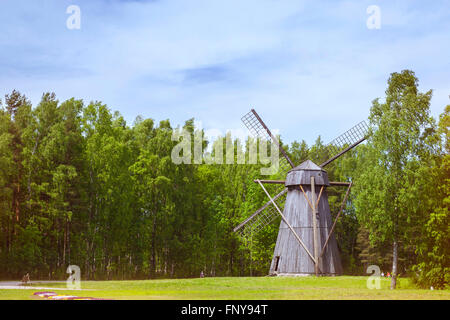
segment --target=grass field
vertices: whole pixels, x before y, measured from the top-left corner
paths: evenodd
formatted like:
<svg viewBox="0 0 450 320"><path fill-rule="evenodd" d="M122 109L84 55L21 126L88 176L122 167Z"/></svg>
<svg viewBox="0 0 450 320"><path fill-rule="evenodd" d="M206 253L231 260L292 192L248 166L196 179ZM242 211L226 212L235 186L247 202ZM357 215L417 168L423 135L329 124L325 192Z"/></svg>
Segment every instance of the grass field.
<svg viewBox="0 0 450 320"><path fill-rule="evenodd" d="M450 290L427 290L415 288L407 278L400 279L398 290L389 290L389 279L382 279L380 290L369 290L366 285L367 277L341 276L343 277L259 277L183 279L130 281L81 281L82 291L57 290L56 293L72 295L114 299L191 299L195 300L212 299L235 300L246 299L257 300L276 299L280 300L299 299L432 299L439 299L450 300ZM2 289L0 293L0 299L41 299L32 296L33 292L44 290L21 289ZM45 283L45 287L65 288L65 283ZM43 284L33 284L37 287Z"/></svg>

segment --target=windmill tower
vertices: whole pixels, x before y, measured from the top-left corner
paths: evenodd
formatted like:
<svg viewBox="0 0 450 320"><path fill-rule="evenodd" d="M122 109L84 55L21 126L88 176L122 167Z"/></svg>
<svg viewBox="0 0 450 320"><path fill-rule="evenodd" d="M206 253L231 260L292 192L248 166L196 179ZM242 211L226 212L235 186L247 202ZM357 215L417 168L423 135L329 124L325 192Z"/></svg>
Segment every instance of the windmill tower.
<svg viewBox="0 0 450 320"><path fill-rule="evenodd" d="M328 144L327 149L332 157L318 166L308 159L296 167L292 162L285 151L253 108L242 120L254 137L270 141L278 146L282 156L279 167L282 173L286 176L285 180L255 180L262 188L270 200L248 218L235 228L233 232L239 232L243 237L248 237L259 231L272 222L276 217L281 216L280 226L269 273L273 275L337 275L342 274L342 268L337 243L333 233L337 221L345 206L352 184L348 182L330 182L327 173L323 168L361 143L366 139L368 128L364 121L358 124ZM331 186L346 186L347 190L339 211L333 223L328 201L327 188ZM276 184L284 186L278 194L272 197L263 184Z"/></svg>

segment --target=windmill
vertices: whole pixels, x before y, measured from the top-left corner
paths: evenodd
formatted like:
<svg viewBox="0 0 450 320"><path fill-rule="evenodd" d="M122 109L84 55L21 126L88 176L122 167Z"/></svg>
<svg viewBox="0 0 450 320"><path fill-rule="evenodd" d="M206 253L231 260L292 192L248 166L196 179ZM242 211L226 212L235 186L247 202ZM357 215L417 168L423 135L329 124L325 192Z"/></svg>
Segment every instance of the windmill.
<svg viewBox="0 0 450 320"><path fill-rule="evenodd" d="M344 208L352 185L352 182L330 182L324 167L340 157L364 141L367 137L368 127L364 121L359 123L335 139L326 146L331 157L319 166L310 160L305 161L296 167L277 139L271 132L253 108L252 110L241 118L243 122L255 138L264 139L276 144L280 151L281 158L279 168L281 173L286 176L285 180L255 180L261 187L270 200L235 228L233 232L238 232L244 237L249 237L261 230L281 215L281 220L269 274L274 275L337 275L342 274L342 268L336 240L333 233L336 223ZM332 186L343 186L348 188L334 222L332 221L326 188ZM278 194L272 197L263 184L275 184L283 186Z"/></svg>

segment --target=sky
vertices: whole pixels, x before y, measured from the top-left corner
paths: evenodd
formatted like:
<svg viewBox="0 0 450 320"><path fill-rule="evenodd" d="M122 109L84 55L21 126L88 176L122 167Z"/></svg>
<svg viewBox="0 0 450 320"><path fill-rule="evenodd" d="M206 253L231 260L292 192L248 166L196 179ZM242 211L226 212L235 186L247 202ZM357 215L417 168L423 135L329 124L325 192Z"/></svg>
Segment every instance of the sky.
<svg viewBox="0 0 450 320"><path fill-rule="evenodd" d="M224 133L230 129L238 135L247 133L240 118L253 107L273 131L280 133L285 143L303 140L311 145L319 135L328 142L368 116L374 98L383 98L389 74L406 69L412 69L419 79L419 90L423 92L433 89L431 113L436 119L450 101L450 1L392 0L317 1L287 0L155 0L151 1L113 0L0 0L0 97L16 88L36 105L44 92L55 92L60 102L73 97L86 101L101 101L114 111L119 111L131 126L137 115L158 121L169 119L174 127L193 117L206 130ZM80 29L71 29L66 26L73 13L66 10L71 4L80 7ZM367 10L372 4L379 8L379 28L369 28L366 21L374 19L373 11Z"/></svg>

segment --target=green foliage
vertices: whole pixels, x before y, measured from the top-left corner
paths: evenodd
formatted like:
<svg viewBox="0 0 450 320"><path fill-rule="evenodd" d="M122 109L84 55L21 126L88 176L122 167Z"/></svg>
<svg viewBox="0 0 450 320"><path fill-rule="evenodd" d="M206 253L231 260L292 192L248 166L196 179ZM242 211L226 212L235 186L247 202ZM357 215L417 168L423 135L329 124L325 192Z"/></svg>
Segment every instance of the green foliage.
<svg viewBox="0 0 450 320"><path fill-rule="evenodd" d="M234 141L234 164L211 163L174 164L170 156L177 142L171 137L182 128L173 128L169 120L158 122L138 117L132 126L127 125L122 116L100 102L84 103L73 98L60 103L52 93L44 94L39 104L33 108L25 96L13 90L0 110L0 277L15 278L29 272L32 278L65 279L68 264L80 265L83 279L143 279L165 277L197 277L202 270L206 276L224 276L267 275L278 231L279 219L245 242L232 232L233 228L267 202L267 196L253 180L260 177L261 164L248 164L250 141ZM371 116L374 132L367 145L361 145L327 167L330 181L354 181L354 186L336 226L336 234L345 272L349 274L365 274L366 265L374 263L388 269L392 257L390 245L395 236L402 243L399 260L404 266L417 264L418 283L443 287L448 283L448 208L449 204L448 107L437 131L427 112L430 93L418 93L414 76L410 71L391 76L385 104L374 100ZM297 165L308 158L319 164L331 156L319 136L312 147L301 141L284 147ZM214 155L226 146L226 137L219 137L211 146L192 119L188 119L183 127L201 141L206 154ZM338 212L346 192L345 188L331 187L327 190L333 219ZM238 150L242 150L247 164L237 164ZM445 136L447 149L446 154L438 147ZM267 191L276 195L278 185L270 185ZM193 144L190 156L195 161L195 150ZM285 179L276 174L269 179Z"/></svg>
<svg viewBox="0 0 450 320"><path fill-rule="evenodd" d="M450 248L449 244L450 234L450 218L449 214L450 198L450 105L448 105L440 118L439 127L439 134L444 138L444 149L441 155L435 159L434 166L428 170L431 189L429 193L428 202L430 214L425 220L421 232L421 240L417 246L418 262L414 269L415 280L420 286L425 287L432 286L436 288L444 288L448 286L450 282Z"/></svg>
<svg viewBox="0 0 450 320"><path fill-rule="evenodd" d="M429 114L429 108L431 97L431 90L422 94L418 90L418 80L412 71L405 70L400 73L393 73L389 79L385 102L381 103L378 99L374 100L370 115L372 130L366 149L367 156L362 158L360 166L364 166L356 180L356 196L354 201L358 217L363 227L369 231L370 245L375 246L391 244L393 249L392 273L393 277L392 287L395 288L395 281L398 270L397 265L400 257L412 253L409 244L414 245L417 236L414 232L427 214L423 201L424 174L435 152L434 144L438 141L435 131L434 121ZM403 273L411 270L411 265L415 262L410 260L408 264L402 266Z"/></svg>

